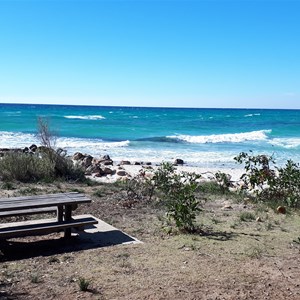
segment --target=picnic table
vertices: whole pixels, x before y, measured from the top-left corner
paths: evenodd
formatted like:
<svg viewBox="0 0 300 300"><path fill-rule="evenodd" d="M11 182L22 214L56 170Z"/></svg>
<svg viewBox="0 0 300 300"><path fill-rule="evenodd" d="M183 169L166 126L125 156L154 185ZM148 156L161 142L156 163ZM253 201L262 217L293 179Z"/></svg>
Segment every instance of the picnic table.
<svg viewBox="0 0 300 300"><path fill-rule="evenodd" d="M76 209L79 204L90 203L91 199L81 193L73 192L68 193L64 193L40 195L16 197L4 198L0 198L0 218L7 217L26 215L40 214L52 212L56 212L56 218L52 220L48 219L33 220L21 222L14 222L0 223L0 239L5 239L30 235L46 234L64 230L65 234L63 236L67 238L71 236L71 228L82 228L85 226L98 223L98 221L90 215L72 216L72 211Z"/></svg>

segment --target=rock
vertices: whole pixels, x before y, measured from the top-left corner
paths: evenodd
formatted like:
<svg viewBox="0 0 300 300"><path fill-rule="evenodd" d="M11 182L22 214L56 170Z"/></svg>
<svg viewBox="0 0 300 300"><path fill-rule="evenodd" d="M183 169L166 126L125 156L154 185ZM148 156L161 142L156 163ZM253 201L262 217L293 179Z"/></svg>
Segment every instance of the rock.
<svg viewBox="0 0 300 300"><path fill-rule="evenodd" d="M31 152L35 152L37 149L38 148L37 145L33 144L29 147L29 148Z"/></svg>
<svg viewBox="0 0 300 300"><path fill-rule="evenodd" d="M87 155L89 156L85 156L82 162L82 166L86 168L90 166L92 164L93 158L91 155Z"/></svg>
<svg viewBox="0 0 300 300"><path fill-rule="evenodd" d="M134 162L134 165L141 165L141 163L139 162Z"/></svg>
<svg viewBox="0 0 300 300"><path fill-rule="evenodd" d="M127 174L125 170L119 170L118 172L117 170L117 175L120 176L126 176Z"/></svg>
<svg viewBox="0 0 300 300"><path fill-rule="evenodd" d="M146 162L145 165L150 166L153 164L150 162Z"/></svg>
<svg viewBox="0 0 300 300"><path fill-rule="evenodd" d="M111 160L104 160L106 161L102 161L102 164L106 166L109 165L113 165L113 161Z"/></svg>
<svg viewBox="0 0 300 300"><path fill-rule="evenodd" d="M24 153L28 153L29 152L29 148L27 147L25 147L22 152Z"/></svg>
<svg viewBox="0 0 300 300"><path fill-rule="evenodd" d="M105 176L106 175L113 175L117 172L116 171L109 168L104 168L103 172Z"/></svg>
<svg viewBox="0 0 300 300"><path fill-rule="evenodd" d="M278 214L279 213L282 214L286 214L286 208L283 206L278 206L276 210Z"/></svg>
<svg viewBox="0 0 300 300"><path fill-rule="evenodd" d="M100 172L101 174L102 170L101 167L98 165L93 164L91 165L88 167L87 166L86 172L93 173L98 173Z"/></svg>
<svg viewBox="0 0 300 300"><path fill-rule="evenodd" d="M84 158L84 155L82 153L78 152L74 153L74 154L72 158L74 160L80 160Z"/></svg>
<svg viewBox="0 0 300 300"><path fill-rule="evenodd" d="M120 165L131 165L131 162L130 161L122 160L120 163Z"/></svg>
<svg viewBox="0 0 300 300"><path fill-rule="evenodd" d="M102 160L111 160L110 156L108 155L104 155L102 158Z"/></svg>
<svg viewBox="0 0 300 300"><path fill-rule="evenodd" d="M181 159L178 158L174 160L173 164L176 165L183 165L184 163L185 162Z"/></svg>

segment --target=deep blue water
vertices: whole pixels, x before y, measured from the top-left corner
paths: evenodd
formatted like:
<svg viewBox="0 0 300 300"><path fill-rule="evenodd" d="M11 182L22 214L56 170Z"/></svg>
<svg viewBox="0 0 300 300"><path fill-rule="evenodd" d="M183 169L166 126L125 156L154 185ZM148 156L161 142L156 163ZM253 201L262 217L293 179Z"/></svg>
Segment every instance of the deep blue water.
<svg viewBox="0 0 300 300"><path fill-rule="evenodd" d="M56 146L64 148L71 154L78 151L98 156L108 154L116 161L124 159L159 162L164 161L170 161L176 158L183 158L188 164L206 167L235 167L233 157L242 151L252 150L258 154L273 154L278 163L284 163L288 158L300 163L300 110L229 109L156 108L84 106L45 105L0 104L0 148L7 147L25 147L38 142L36 138L38 117L47 118L50 128L57 135Z"/></svg>

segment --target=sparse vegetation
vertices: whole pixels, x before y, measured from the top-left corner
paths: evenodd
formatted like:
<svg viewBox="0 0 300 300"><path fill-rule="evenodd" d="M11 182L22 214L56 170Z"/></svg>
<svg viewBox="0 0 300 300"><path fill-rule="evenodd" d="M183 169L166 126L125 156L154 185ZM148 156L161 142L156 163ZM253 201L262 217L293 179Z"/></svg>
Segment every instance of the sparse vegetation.
<svg viewBox="0 0 300 300"><path fill-rule="evenodd" d="M256 196L257 200L268 202L274 206L274 202L277 205L281 204L295 208L300 205L300 165L289 159L284 167L277 167L272 156L262 155L254 155L242 152L234 159L239 163L245 165L245 172L241 178L243 180L248 191Z"/></svg>
<svg viewBox="0 0 300 300"><path fill-rule="evenodd" d="M80 277L78 281L78 286L79 284L80 291L88 291L88 287L90 286L90 281L82 277Z"/></svg>

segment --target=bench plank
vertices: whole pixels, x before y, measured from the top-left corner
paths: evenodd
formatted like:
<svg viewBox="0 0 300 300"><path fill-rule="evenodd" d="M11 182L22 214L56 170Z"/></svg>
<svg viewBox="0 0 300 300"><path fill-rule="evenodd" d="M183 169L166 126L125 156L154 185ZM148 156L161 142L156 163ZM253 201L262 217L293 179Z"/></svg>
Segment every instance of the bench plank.
<svg viewBox="0 0 300 300"><path fill-rule="evenodd" d="M9 211L4 211L0 212L0 218L3 217L20 216L25 215L29 215L47 213L53 213L57 212L57 207L53 206L54 207L48 207L28 209L17 210Z"/></svg>
<svg viewBox="0 0 300 300"><path fill-rule="evenodd" d="M89 225L96 224L99 222L95 218L91 217L85 217L77 216L77 218L67 221L60 222L48 220L43 220L47 222L40 223L42 222L37 222L35 223L31 221L14 223L14 225L8 223L4 224L1 224L0 231L0 238L5 238L3 239L18 237L33 235L43 234L47 234L55 232L64 230L70 228L74 228L83 227Z"/></svg>

